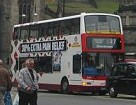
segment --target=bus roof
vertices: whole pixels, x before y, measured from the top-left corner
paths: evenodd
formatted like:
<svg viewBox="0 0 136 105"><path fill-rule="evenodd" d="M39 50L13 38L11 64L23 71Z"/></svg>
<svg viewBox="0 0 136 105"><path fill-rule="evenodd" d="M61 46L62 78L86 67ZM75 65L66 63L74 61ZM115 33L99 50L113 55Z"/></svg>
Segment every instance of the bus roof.
<svg viewBox="0 0 136 105"><path fill-rule="evenodd" d="M14 25L14 28L17 27L25 26L37 24L45 23L58 21L67 19L76 18L83 16L90 15L106 15L115 16L120 18L120 16L118 15L105 13L81 13L80 15L76 15L64 17L52 19L47 20L43 20L34 22L26 23L22 24Z"/></svg>

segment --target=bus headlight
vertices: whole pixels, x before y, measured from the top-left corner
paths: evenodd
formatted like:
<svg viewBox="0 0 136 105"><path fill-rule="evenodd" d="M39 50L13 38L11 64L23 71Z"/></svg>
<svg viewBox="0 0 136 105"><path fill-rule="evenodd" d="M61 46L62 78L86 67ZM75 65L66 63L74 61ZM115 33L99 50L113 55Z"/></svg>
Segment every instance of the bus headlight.
<svg viewBox="0 0 136 105"><path fill-rule="evenodd" d="M89 82L82 82L82 85L91 85L91 83Z"/></svg>
<svg viewBox="0 0 136 105"><path fill-rule="evenodd" d="M87 85L87 83L86 82L82 82L82 85Z"/></svg>

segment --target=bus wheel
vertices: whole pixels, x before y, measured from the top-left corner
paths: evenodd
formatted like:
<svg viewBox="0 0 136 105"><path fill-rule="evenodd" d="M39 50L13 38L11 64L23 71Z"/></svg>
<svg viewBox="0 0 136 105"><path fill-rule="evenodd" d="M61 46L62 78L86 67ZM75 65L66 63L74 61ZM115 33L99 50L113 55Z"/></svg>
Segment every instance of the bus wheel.
<svg viewBox="0 0 136 105"><path fill-rule="evenodd" d="M115 87L114 86L110 86L109 89L109 96L112 98L116 98L117 97L117 93Z"/></svg>
<svg viewBox="0 0 136 105"><path fill-rule="evenodd" d="M63 79L62 83L61 84L61 92L65 94L69 92L68 91L69 84L67 79Z"/></svg>

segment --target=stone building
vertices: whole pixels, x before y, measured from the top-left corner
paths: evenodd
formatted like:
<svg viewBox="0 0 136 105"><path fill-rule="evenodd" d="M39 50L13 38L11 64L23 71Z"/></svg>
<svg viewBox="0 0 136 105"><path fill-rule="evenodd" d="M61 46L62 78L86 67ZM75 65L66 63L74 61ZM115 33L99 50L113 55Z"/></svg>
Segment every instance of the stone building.
<svg viewBox="0 0 136 105"><path fill-rule="evenodd" d="M4 62L4 64L8 63L10 61L9 57L10 57L11 48L10 45L10 41L12 37L12 30L14 25L17 24L32 21L36 21L45 19L44 9L45 7L45 0L0 0L0 60L1 58ZM6 66L11 66L7 64Z"/></svg>
<svg viewBox="0 0 136 105"><path fill-rule="evenodd" d="M136 0L121 0L119 10L118 8L118 12L122 19L123 26L125 38L126 52L129 53L136 53Z"/></svg>

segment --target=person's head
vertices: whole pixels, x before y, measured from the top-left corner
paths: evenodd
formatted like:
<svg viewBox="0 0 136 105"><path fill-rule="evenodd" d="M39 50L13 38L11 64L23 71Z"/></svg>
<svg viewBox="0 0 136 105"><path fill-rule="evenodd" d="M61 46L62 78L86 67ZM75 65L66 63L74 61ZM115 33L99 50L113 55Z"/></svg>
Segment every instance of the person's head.
<svg viewBox="0 0 136 105"><path fill-rule="evenodd" d="M30 59L27 59L25 63L27 68L30 69L34 69L34 61L31 57Z"/></svg>
<svg viewBox="0 0 136 105"><path fill-rule="evenodd" d="M3 62L0 58L0 67L3 67Z"/></svg>

